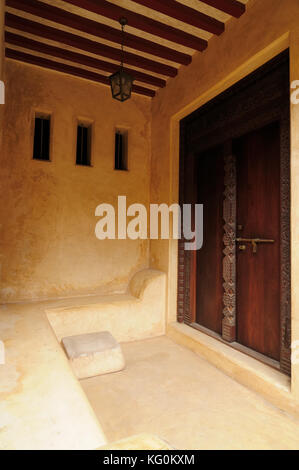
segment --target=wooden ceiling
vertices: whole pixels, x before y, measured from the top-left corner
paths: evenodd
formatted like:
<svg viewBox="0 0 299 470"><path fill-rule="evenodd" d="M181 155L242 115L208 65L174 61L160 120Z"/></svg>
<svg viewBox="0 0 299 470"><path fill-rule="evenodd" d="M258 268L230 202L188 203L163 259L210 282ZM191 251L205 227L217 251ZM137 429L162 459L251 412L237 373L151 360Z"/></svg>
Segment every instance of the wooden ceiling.
<svg viewBox="0 0 299 470"><path fill-rule="evenodd" d="M119 22L120 17L125 16L128 21L125 37L125 69L135 77L134 92L146 96L153 97L158 89L166 86L167 80L177 75L180 67L189 65L195 53L204 51L208 46L209 39L214 35L221 35L225 30L225 24L232 16L238 18L244 13L247 0L68 0L6 0L5 31L6 53L7 58L54 70L104 84L109 85L108 77L118 69L121 57L120 48L122 37Z"/></svg>

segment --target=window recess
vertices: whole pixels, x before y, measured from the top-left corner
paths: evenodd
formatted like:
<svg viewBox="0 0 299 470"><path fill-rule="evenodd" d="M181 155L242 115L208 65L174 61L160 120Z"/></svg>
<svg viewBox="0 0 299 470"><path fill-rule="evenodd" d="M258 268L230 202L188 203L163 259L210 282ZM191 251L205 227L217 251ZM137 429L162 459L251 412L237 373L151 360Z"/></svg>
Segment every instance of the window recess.
<svg viewBox="0 0 299 470"><path fill-rule="evenodd" d="M91 166L91 143L92 125L79 123L77 127L77 139L76 160L76 164L84 166Z"/></svg>
<svg viewBox="0 0 299 470"><path fill-rule="evenodd" d="M127 171L128 169L128 131L116 130L115 137L115 170Z"/></svg>
<svg viewBox="0 0 299 470"><path fill-rule="evenodd" d="M50 138L51 120L51 116L44 116L36 114L35 116L34 135L33 159L37 160L50 161Z"/></svg>

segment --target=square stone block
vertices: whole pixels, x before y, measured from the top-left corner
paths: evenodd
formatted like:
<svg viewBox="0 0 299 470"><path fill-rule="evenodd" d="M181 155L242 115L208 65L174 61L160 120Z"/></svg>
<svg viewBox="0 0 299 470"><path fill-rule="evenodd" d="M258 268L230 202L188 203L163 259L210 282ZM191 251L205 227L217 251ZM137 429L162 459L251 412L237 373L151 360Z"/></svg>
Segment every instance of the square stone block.
<svg viewBox="0 0 299 470"><path fill-rule="evenodd" d="M85 334L74 336L66 337L62 339L62 344L69 359L74 372L78 379L80 379L116 372L124 369L125 365L125 360L120 345L109 332L101 332L97 333Z"/></svg>

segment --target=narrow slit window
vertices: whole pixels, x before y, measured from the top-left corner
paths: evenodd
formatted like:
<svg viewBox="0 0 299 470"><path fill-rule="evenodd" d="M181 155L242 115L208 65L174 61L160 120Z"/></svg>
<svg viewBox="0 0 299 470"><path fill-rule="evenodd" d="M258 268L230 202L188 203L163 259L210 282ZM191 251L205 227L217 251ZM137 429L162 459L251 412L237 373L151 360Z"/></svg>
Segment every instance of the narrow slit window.
<svg viewBox="0 0 299 470"><path fill-rule="evenodd" d="M45 117L40 116L36 116L35 119L34 138L34 142L33 159L46 161L50 160L50 116Z"/></svg>
<svg viewBox="0 0 299 470"><path fill-rule="evenodd" d="M128 133L126 132L120 131L116 131L115 138L115 170L121 170L125 171L128 169L127 160L128 135Z"/></svg>
<svg viewBox="0 0 299 470"><path fill-rule="evenodd" d="M76 165L91 166L91 125L79 124L77 128L77 144L76 161Z"/></svg>

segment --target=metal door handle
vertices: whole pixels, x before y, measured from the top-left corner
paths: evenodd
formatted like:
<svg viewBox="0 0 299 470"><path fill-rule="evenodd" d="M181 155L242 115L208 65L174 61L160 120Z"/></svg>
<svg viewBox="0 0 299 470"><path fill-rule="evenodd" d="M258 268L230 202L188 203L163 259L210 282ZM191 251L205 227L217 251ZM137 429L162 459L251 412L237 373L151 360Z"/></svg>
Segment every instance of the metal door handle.
<svg viewBox="0 0 299 470"><path fill-rule="evenodd" d="M257 253L257 245L260 243L275 243L275 240L268 239L254 238L238 238L237 237L236 242L247 243L251 243L253 248L253 253Z"/></svg>

